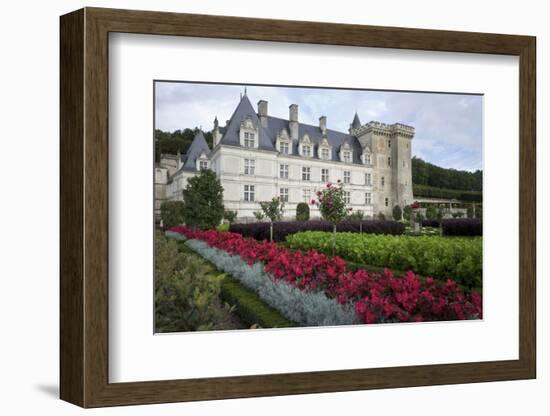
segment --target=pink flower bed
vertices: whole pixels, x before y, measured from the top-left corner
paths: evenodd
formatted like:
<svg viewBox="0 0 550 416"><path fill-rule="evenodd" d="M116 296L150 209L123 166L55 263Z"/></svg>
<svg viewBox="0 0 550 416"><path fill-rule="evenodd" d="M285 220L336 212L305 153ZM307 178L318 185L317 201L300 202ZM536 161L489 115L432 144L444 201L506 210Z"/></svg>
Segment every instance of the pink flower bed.
<svg viewBox="0 0 550 416"><path fill-rule="evenodd" d="M478 319L482 317L482 305L480 293L464 294L453 280L449 280L444 284L437 282L430 278L422 279L411 271L402 276L395 276L386 268L383 273L371 273L365 270L350 271L344 261L339 257L329 257L314 250L305 252L290 250L279 244L245 238L236 233L193 229L183 226L171 227L170 231L179 233L190 239L195 239L203 241L210 246L241 257L250 265L260 261L264 266L264 270L273 276L276 281L283 280L301 290L322 290L327 297L335 299L341 304L354 303L356 312L361 321L365 323Z"/></svg>

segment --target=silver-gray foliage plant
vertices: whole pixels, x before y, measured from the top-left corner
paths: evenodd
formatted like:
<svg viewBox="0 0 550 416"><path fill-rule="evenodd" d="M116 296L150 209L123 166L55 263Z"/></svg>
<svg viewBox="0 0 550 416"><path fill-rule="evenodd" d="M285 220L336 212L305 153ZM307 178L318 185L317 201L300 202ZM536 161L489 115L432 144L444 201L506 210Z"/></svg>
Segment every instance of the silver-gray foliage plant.
<svg viewBox="0 0 550 416"><path fill-rule="evenodd" d="M327 298L323 291L302 291L282 280L275 282L272 276L265 272L261 262L250 265L238 256L234 256L224 251L208 246L204 241L189 239L185 244L215 265L220 270L230 274L241 283L254 292L269 305L278 310L287 318L304 326L323 326L353 324L360 323L356 316L352 305L341 305L334 299Z"/></svg>

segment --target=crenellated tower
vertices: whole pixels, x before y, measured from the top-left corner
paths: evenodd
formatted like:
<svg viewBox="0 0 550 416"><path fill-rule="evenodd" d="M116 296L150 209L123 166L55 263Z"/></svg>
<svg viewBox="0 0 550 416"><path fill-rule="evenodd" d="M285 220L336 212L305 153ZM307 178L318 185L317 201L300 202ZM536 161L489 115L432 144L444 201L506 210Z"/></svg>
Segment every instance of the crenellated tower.
<svg viewBox="0 0 550 416"><path fill-rule="evenodd" d="M356 113L348 132L357 138L361 145L363 153L362 159L364 164L371 164L372 170L373 202L375 215L381 211L387 217L391 215L394 206L398 204L401 208L413 202L411 161L412 147L412 141L415 132L414 128L400 123L388 124L375 121L362 125Z"/></svg>

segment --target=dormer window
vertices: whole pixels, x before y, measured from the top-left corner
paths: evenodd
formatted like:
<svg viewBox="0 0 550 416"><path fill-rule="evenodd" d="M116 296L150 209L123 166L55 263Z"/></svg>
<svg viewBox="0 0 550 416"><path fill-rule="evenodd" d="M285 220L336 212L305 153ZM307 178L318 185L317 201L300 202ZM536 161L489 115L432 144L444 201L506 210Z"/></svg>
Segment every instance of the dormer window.
<svg viewBox="0 0 550 416"><path fill-rule="evenodd" d="M283 154L291 154L292 152L292 147L291 140L286 129L282 129L278 134L276 140L276 147L282 155Z"/></svg>
<svg viewBox="0 0 550 416"><path fill-rule="evenodd" d="M324 136L321 141L318 148L318 155L321 160L330 160L331 158L332 147L330 145L326 136Z"/></svg>
<svg viewBox="0 0 550 416"><path fill-rule="evenodd" d="M254 148L255 146L255 134L250 132L245 132L244 135L244 146L247 147Z"/></svg>
<svg viewBox="0 0 550 416"><path fill-rule="evenodd" d="M241 122L240 126L239 137L240 141L240 145L247 148L258 148L258 127L254 123L251 118L247 118Z"/></svg>
<svg viewBox="0 0 550 416"><path fill-rule="evenodd" d="M371 165L372 163L372 159L370 149L367 147L365 147L361 155L361 159L364 165Z"/></svg>
<svg viewBox="0 0 550 416"><path fill-rule="evenodd" d="M312 157L312 149L313 145L308 135L306 134L305 134L302 139L300 143L300 155L304 157L308 157L308 158Z"/></svg>
<svg viewBox="0 0 550 416"><path fill-rule="evenodd" d="M346 163L352 163L353 158L353 154L352 149L349 143L348 142L344 142L340 149L340 161Z"/></svg>
<svg viewBox="0 0 550 416"><path fill-rule="evenodd" d="M289 154L289 143L287 142L281 142L280 145L280 152L283 154Z"/></svg>
<svg viewBox="0 0 550 416"><path fill-rule="evenodd" d="M205 152L203 152L197 157L196 162L196 169L200 171L201 170L205 169L209 169L209 161L207 156Z"/></svg>

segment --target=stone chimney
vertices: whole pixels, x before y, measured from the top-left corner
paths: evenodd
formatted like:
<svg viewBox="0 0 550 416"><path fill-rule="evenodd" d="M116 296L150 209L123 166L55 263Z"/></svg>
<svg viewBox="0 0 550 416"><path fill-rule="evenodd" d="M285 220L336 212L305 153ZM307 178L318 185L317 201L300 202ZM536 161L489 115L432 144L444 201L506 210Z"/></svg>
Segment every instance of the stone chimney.
<svg viewBox="0 0 550 416"><path fill-rule="evenodd" d="M299 136L298 110L298 105L292 103L289 107L289 123L290 133L291 139L296 140L298 140Z"/></svg>
<svg viewBox="0 0 550 416"><path fill-rule="evenodd" d="M326 127L327 117L325 116L321 116L319 119L319 127L321 131L321 132L324 136L326 133L327 128Z"/></svg>
<svg viewBox="0 0 550 416"><path fill-rule="evenodd" d="M268 125L268 102L264 100L260 100L257 105L258 110L258 114L260 119L261 126L266 129Z"/></svg>

